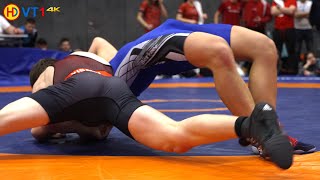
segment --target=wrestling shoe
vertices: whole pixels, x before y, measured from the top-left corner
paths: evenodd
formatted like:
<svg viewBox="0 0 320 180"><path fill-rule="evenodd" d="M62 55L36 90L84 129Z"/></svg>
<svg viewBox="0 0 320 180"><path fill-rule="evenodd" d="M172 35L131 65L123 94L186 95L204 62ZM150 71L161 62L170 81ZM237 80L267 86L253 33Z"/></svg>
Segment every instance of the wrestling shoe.
<svg viewBox="0 0 320 180"><path fill-rule="evenodd" d="M291 145L293 146L293 150L294 154L305 154L312 153L316 151L316 147L314 145L301 142L296 139L289 136L288 135ZM259 146L253 145L251 148L253 153L256 154L260 154L262 153L260 148L257 147Z"/></svg>
<svg viewBox="0 0 320 180"><path fill-rule="evenodd" d="M243 145L248 145L249 141L251 145L256 145L261 151L261 156L269 159L279 167L283 169L287 169L291 167L293 159L293 149L289 141L288 137L284 134L279 125L278 121L278 117L276 113L270 105L265 103L258 103L255 107L250 117L246 118L241 125L241 137L239 143Z"/></svg>

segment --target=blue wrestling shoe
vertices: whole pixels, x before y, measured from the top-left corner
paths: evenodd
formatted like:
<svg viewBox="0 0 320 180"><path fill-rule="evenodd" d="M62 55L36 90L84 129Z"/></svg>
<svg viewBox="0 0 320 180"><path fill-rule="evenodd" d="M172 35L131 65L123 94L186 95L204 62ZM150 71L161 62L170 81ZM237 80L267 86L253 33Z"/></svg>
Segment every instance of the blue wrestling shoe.
<svg viewBox="0 0 320 180"><path fill-rule="evenodd" d="M293 149L291 145L287 135L284 134L279 125L278 121L278 117L276 113L271 106L265 103L258 103L255 107L250 117L244 120L241 126L241 134L242 138L240 138L239 143L243 145L249 145L247 144L256 145L260 151L260 155L265 158L271 161L279 167L283 169L287 169L291 167L293 160Z"/></svg>

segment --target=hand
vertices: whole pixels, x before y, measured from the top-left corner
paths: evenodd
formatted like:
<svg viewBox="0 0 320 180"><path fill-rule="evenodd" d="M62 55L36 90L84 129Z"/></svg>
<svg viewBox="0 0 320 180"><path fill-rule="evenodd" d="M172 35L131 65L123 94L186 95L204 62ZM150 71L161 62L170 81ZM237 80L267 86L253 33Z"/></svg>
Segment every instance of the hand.
<svg viewBox="0 0 320 180"><path fill-rule="evenodd" d="M153 29L153 25L151 24L147 24L146 29L148 30L152 30Z"/></svg>
<svg viewBox="0 0 320 180"><path fill-rule="evenodd" d="M198 22L197 21L192 19L192 20L189 21L190 24L197 24Z"/></svg>
<svg viewBox="0 0 320 180"><path fill-rule="evenodd" d="M253 21L257 23L260 23L261 21L261 17L258 16L254 18Z"/></svg>
<svg viewBox="0 0 320 180"><path fill-rule="evenodd" d="M163 4L163 0L158 0L159 4Z"/></svg>
<svg viewBox="0 0 320 180"><path fill-rule="evenodd" d="M203 15L203 19L207 19L208 17L208 16L205 12Z"/></svg>
<svg viewBox="0 0 320 180"><path fill-rule="evenodd" d="M23 34L24 33L22 29L18 28L16 28L13 30L14 34Z"/></svg>
<svg viewBox="0 0 320 180"><path fill-rule="evenodd" d="M312 73L308 71L304 71L304 75L306 76L310 76L311 74Z"/></svg>

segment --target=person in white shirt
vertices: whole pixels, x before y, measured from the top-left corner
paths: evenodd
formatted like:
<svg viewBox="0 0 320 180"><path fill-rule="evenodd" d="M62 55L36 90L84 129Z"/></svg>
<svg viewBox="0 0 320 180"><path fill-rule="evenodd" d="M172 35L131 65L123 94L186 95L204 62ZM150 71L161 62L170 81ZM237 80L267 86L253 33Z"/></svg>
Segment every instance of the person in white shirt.
<svg viewBox="0 0 320 180"><path fill-rule="evenodd" d="M0 16L0 34L5 34L3 33L12 34L22 34L23 32L22 30L13 26L1 15Z"/></svg>
<svg viewBox="0 0 320 180"><path fill-rule="evenodd" d="M312 25L310 24L309 17L310 12L312 5L312 1L310 0L300 0L298 1L297 2L297 9L295 13L294 23L296 34L296 51L298 55L300 55L302 47L303 41L305 42L307 51L309 52L313 50L313 38Z"/></svg>

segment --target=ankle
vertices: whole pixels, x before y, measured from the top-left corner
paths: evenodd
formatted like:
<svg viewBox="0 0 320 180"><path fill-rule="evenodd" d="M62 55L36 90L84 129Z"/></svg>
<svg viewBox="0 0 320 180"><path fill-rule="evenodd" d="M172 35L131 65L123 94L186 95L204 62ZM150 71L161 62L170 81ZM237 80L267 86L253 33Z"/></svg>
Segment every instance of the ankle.
<svg viewBox="0 0 320 180"><path fill-rule="evenodd" d="M242 126L245 120L249 118L247 117L241 116L237 118L235 124L235 131L238 137L240 138L245 137L243 132L242 129L243 129Z"/></svg>

